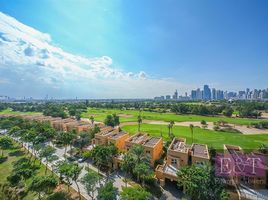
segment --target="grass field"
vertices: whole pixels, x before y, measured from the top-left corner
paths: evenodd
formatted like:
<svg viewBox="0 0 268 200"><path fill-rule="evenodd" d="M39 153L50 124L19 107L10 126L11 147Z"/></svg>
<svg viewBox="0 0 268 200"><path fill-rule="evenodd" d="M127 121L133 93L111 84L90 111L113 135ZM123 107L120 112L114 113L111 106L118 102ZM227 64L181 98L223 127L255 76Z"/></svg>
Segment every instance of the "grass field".
<svg viewBox="0 0 268 200"><path fill-rule="evenodd" d="M148 120L165 121L170 121L172 120L176 122L195 121L199 121L204 120L208 122L216 122L220 120L223 120L227 122L232 124L247 125L251 124L253 122L260 121L262 121L258 119L236 118L231 118L220 116L209 116L187 115L177 115L173 113L163 113L153 112L143 111L141 114L143 118L144 119ZM139 115L139 111L135 110L127 110L105 109L101 109L89 108L86 113L82 113L82 117L87 118L88 118L93 115L96 121L104 121L105 117L109 114L113 114L114 113L118 114L120 117L120 122L130 122L137 121L137 116Z"/></svg>
<svg viewBox="0 0 268 200"><path fill-rule="evenodd" d="M223 144L229 144L238 145L245 149L249 151L253 149L257 149L262 144L268 144L268 134L249 135L245 135L237 133L219 132L200 128L194 127L194 142L197 143L206 144L215 148L219 150L223 150ZM166 141L168 138L168 129L166 125L162 125L141 124L141 131L148 133L152 136L162 136ZM179 126L173 126L173 134L177 137L182 137L186 138L187 143L192 143L191 134L189 127ZM137 133L137 129L138 129L137 125L122 126L123 130L133 134Z"/></svg>
<svg viewBox="0 0 268 200"><path fill-rule="evenodd" d="M32 115L38 115L43 113L37 112L17 112L13 111L9 108L7 109L6 109L2 111L0 111L0 114L16 114L21 115L19 114Z"/></svg>

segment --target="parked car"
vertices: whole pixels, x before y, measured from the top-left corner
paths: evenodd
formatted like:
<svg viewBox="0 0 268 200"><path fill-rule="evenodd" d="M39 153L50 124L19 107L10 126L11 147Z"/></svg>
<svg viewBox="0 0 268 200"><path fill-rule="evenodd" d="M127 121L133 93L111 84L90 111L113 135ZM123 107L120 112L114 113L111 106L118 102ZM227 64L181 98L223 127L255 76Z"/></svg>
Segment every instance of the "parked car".
<svg viewBox="0 0 268 200"><path fill-rule="evenodd" d="M78 159L78 162L81 163L85 161L87 159L83 157L82 157Z"/></svg>
<svg viewBox="0 0 268 200"><path fill-rule="evenodd" d="M67 157L67 160L70 162L75 162L76 161L75 157Z"/></svg>

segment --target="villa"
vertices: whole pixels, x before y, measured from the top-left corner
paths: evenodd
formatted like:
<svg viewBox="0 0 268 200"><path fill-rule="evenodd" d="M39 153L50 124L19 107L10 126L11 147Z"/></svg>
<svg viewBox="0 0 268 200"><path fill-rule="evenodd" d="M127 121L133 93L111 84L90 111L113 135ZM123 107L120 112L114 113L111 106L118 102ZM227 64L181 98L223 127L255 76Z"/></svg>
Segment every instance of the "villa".
<svg viewBox="0 0 268 200"><path fill-rule="evenodd" d="M181 168L179 167L187 166L193 164L203 165L204 164L209 162L210 157L209 157L207 145L201 144L191 144L193 145L186 144L186 139L182 138L174 138L169 147L167 151L167 153L166 162L162 165L158 165L155 170L156 178L160 181L160 185L164 187L166 179L170 180L171 181L176 181L177 179L177 171Z"/></svg>
<svg viewBox="0 0 268 200"><path fill-rule="evenodd" d="M160 158L162 154L163 144L163 139L160 137L152 137L147 134L142 133L138 133L134 135L126 140L125 145L125 149L128 150L134 145L136 145L138 144L143 146L144 148L145 153L150 157L150 161L152 168L154 165L155 161L159 159Z"/></svg>

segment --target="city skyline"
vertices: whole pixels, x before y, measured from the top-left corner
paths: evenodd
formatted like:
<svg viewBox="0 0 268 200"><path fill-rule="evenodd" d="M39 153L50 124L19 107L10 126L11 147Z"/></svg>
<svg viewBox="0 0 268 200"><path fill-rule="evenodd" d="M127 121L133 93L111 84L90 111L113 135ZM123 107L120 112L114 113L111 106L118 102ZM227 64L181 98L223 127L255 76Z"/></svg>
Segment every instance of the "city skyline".
<svg viewBox="0 0 268 200"><path fill-rule="evenodd" d="M74 3L70 1L65 4L53 1L33 1L29 0L24 2L1 2L0 15L0 85L0 94L9 96L42 98L47 94L56 98L71 98L75 97L84 98L151 98L161 93L170 94L177 88L183 93L188 92L205 83L216 88L238 91L250 86L252 88L266 88L268 84L266 76L268 72L267 63L268 42L266 36L268 32L267 24L268 16L266 9L268 5L264 0L257 3L249 1L238 2L228 1L223 3L211 1L191 3L171 1L165 3L148 1L146 2L136 1L131 4L123 1L95 1ZM154 2L154 9L150 6Z"/></svg>
<svg viewBox="0 0 268 200"><path fill-rule="evenodd" d="M229 99L238 100L268 100L268 86L267 88L259 89L254 88L254 89L247 88L243 90L235 91L225 90L219 89L212 87L212 88L207 84L203 85L203 89L199 87L199 88L190 91L189 93L187 92L181 95L179 94L177 88L175 91L173 95L169 94L154 97L154 100L186 100L184 101L193 100L231 100Z"/></svg>

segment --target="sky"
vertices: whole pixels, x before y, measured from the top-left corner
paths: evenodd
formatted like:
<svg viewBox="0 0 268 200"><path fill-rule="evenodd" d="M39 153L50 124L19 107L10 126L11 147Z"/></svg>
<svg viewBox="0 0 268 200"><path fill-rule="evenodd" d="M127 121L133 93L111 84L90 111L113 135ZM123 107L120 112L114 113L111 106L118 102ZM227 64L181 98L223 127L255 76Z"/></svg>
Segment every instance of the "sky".
<svg viewBox="0 0 268 200"><path fill-rule="evenodd" d="M189 0L185 1L177 0L137 0L133 1L123 0L64 0L60 1L48 0L0 0L0 95L7 95L13 97L27 97L42 98L46 96L57 98L143 98L171 94L177 89L182 94L198 87L202 88L204 84L220 89L234 91L250 88L268 88L268 2L264 0L253 1L249 0Z"/></svg>

